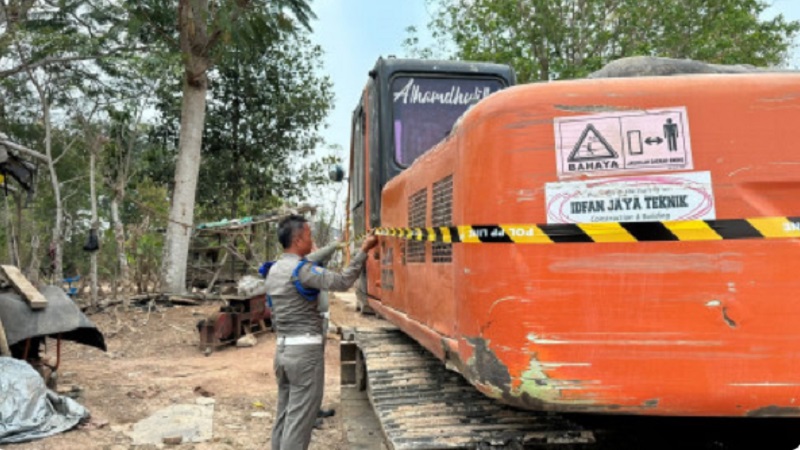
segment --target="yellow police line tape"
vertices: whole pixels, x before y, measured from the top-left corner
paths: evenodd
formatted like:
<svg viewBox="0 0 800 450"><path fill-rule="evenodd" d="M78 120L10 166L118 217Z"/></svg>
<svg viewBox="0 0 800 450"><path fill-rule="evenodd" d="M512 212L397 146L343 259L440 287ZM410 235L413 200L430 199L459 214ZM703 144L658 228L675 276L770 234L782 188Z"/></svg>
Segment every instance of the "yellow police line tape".
<svg viewBox="0 0 800 450"><path fill-rule="evenodd" d="M761 218L649 222L624 222L561 224L519 224L465 225L441 227L423 227L401 228L381 227L375 229L375 235L417 241L424 241L446 243L515 243L520 244L640 242L645 241L711 241L715 240L800 238L800 217L761 217Z"/></svg>

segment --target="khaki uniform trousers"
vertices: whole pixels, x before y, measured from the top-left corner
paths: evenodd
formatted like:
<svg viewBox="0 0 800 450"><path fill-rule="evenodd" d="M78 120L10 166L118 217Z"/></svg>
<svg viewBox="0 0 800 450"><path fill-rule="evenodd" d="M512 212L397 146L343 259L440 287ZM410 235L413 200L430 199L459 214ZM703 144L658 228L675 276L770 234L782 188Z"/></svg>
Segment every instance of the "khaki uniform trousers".
<svg viewBox="0 0 800 450"><path fill-rule="evenodd" d="M288 345L278 342L274 362L274 370L278 386L278 407L271 438L272 450L306 450L309 445L316 418L322 402L324 385L324 347L322 343L316 344Z"/></svg>

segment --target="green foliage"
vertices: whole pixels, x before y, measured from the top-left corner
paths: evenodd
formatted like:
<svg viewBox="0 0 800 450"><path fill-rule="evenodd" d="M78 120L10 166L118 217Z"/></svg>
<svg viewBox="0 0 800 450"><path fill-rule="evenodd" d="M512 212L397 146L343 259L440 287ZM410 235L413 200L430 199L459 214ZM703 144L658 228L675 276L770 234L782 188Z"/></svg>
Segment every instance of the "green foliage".
<svg viewBox="0 0 800 450"><path fill-rule="evenodd" d="M222 0L213 2L194 0L125 0L121 3L130 16L129 31L153 50L159 52L164 59L180 58L180 62L190 69L187 73L190 79L201 76L200 72L192 74L191 69L204 71L231 56L231 46L258 49L267 48L279 35L296 31L298 26L310 29L310 21L315 17L307 0ZM201 60L198 66L193 66L197 59Z"/></svg>
<svg viewBox="0 0 800 450"><path fill-rule="evenodd" d="M437 59L441 58L440 54L431 47L424 47L421 42L418 33L417 27L413 26L408 26L405 30L407 34L402 44L406 52L408 57L418 59Z"/></svg>
<svg viewBox="0 0 800 450"><path fill-rule="evenodd" d="M123 222L127 224L138 225L146 225L146 231L155 231L162 230L166 227L168 214L169 198L167 187L161 184L155 183L151 180L145 178L137 182L129 191L123 214Z"/></svg>
<svg viewBox="0 0 800 450"><path fill-rule="evenodd" d="M319 133L333 101L332 86L328 76L320 76L322 49L311 44L307 35L299 33L280 35L264 49L234 45L230 50L236 56L212 71L209 76L212 94L208 101L197 198L198 222L252 215L279 205L283 199L299 193L299 199L306 198L306 185L327 182L325 164L333 161L302 164L296 162L312 156L314 150L323 143ZM174 80L172 84L159 90L158 108L161 120L150 136L150 144L155 150L144 155L146 173L163 184L172 181L172 159L177 153L180 118L179 84Z"/></svg>
<svg viewBox="0 0 800 450"><path fill-rule="evenodd" d="M331 81L321 74L321 48L311 45L306 31L313 16L308 1L227 0L207 2L209 9L194 16L190 35L195 42L187 49L181 39L179 5L203 6L202 0L33 0L31 9L0 26L0 130L14 141L44 153L45 131L41 102L33 78L43 90L52 118L51 145L64 211L64 276L80 274L88 280L90 254L82 250L90 228L89 157L93 137L104 137L97 163L97 190L101 240L98 258L101 278L118 276L116 247L110 222L110 200L117 197L126 233L125 243L132 279L142 290L154 288L162 255L180 126L182 84L187 78L187 60L205 59L210 87L196 221L257 214L280 205L287 197L296 202L312 195L309 187L326 182L327 165L339 157L314 155L315 149L324 146L319 133L333 101ZM30 204L23 195L12 195L0 207L18 231L23 268L37 259L42 273L48 276L51 264L49 250L54 224L56 202L47 165L39 164L36 195ZM0 224L0 262L8 259L7 239L10 229Z"/></svg>
<svg viewBox="0 0 800 450"><path fill-rule="evenodd" d="M455 59L490 61L510 64L516 69L519 82L582 77L611 61L626 56L643 55L693 59L714 63L771 66L783 63L800 26L800 22L788 21L780 15L770 20L761 19L761 14L769 4L760 0L428 0L434 12L430 25L434 39L453 43L456 49L450 56ZM416 54L430 53L431 49L420 49L414 30L410 31L405 47Z"/></svg>
<svg viewBox="0 0 800 450"><path fill-rule="evenodd" d="M165 186L156 184L148 180L141 180L129 193L130 200L127 205L123 220L127 227L127 238L126 243L128 263L131 271L131 277L139 292L148 291L155 287L158 279L158 269L160 265L164 239L163 231L166 226L166 219L168 212L168 193Z"/></svg>

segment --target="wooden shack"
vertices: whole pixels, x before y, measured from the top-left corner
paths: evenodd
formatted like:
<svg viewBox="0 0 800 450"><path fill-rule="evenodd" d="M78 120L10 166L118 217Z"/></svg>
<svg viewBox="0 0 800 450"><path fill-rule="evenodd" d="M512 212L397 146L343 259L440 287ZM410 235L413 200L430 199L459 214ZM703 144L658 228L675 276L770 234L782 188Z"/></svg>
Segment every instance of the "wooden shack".
<svg viewBox="0 0 800 450"><path fill-rule="evenodd" d="M284 216L294 213L312 216L316 213L316 208L311 206L302 206L294 209L278 209L254 216L203 223L196 226L193 234L189 252L186 283L189 291L200 289L210 292L215 290L223 292L234 289L241 278L246 275L257 276L260 265L265 261L275 259L281 252L276 231L278 221Z"/></svg>

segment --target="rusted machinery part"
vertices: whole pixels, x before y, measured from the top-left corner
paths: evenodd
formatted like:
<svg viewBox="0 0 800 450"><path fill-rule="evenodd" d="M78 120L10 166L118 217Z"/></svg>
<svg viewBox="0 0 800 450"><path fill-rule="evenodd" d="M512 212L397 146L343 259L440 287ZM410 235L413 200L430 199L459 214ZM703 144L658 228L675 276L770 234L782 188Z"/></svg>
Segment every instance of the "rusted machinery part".
<svg viewBox="0 0 800 450"><path fill-rule="evenodd" d="M209 315L206 323L212 325L214 330L213 335L217 340L222 341L230 339L234 333L233 314L226 312L216 312Z"/></svg>

